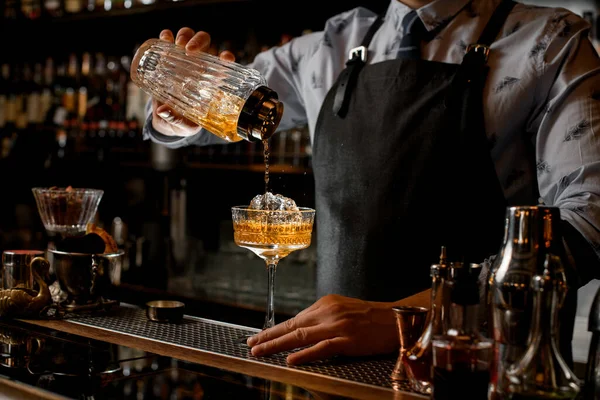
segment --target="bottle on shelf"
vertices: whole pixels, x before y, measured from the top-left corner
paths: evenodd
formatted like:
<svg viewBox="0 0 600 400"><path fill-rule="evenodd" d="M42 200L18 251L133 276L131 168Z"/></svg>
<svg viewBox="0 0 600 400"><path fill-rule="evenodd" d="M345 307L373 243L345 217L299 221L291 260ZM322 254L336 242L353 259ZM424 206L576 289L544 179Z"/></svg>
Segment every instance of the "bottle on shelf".
<svg viewBox="0 0 600 400"><path fill-rule="evenodd" d="M41 17L42 7L41 0L21 0L21 13L24 18L31 20L36 20Z"/></svg>
<svg viewBox="0 0 600 400"><path fill-rule="evenodd" d="M4 4L3 11L3 15L4 19L9 20L15 20L19 19L20 13L19 11L18 0L5 0L3 6Z"/></svg>
<svg viewBox="0 0 600 400"><path fill-rule="evenodd" d="M43 67L41 63L38 62L34 64L31 88L27 102L28 123L33 127L39 127L43 123L42 116L42 100L43 74Z"/></svg>
<svg viewBox="0 0 600 400"><path fill-rule="evenodd" d="M7 119L8 115L8 96L10 96L10 64L2 64L0 67L0 158L7 158L10 151L10 143L7 125L8 123Z"/></svg>
<svg viewBox="0 0 600 400"><path fill-rule="evenodd" d="M19 98L17 94L19 90L18 86L17 69L14 65L12 67L8 65L3 68L4 81L8 83L6 86L7 96L6 94L5 112L5 119L3 141L2 146L3 150L3 154L6 158L10 153L17 135L19 104Z"/></svg>
<svg viewBox="0 0 600 400"><path fill-rule="evenodd" d="M53 100L54 72L54 63L52 58L48 57L45 62L43 73L42 87L40 97L40 111L39 120L42 125L48 125L49 112L52 107Z"/></svg>
<svg viewBox="0 0 600 400"><path fill-rule="evenodd" d="M83 0L64 0L64 10L66 14L77 14L83 11L86 5Z"/></svg>
<svg viewBox="0 0 600 400"><path fill-rule="evenodd" d="M43 0L43 13L49 18L59 18L63 16L64 12L63 5L61 0Z"/></svg>

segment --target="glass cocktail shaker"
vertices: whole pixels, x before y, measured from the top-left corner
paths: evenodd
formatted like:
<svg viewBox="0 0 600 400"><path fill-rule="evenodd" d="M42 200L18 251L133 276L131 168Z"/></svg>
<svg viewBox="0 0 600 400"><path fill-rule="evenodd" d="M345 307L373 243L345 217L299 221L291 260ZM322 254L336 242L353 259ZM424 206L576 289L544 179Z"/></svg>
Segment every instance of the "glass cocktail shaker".
<svg viewBox="0 0 600 400"><path fill-rule="evenodd" d="M182 47L169 42L156 39L149 39L140 46L133 59L130 72L132 81L153 98L168 105L182 115L214 134L230 142L235 142L244 139L249 141L266 140L275 132L283 112L283 104L278 99L277 93L266 86L266 81L258 71L233 62L224 61L207 53L199 52L189 53Z"/></svg>

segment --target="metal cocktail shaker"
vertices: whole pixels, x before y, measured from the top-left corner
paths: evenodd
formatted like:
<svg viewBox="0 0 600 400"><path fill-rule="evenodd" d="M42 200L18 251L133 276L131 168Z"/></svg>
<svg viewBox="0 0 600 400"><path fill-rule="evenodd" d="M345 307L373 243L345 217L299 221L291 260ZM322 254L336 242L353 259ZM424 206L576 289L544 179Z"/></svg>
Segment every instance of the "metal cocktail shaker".
<svg viewBox="0 0 600 400"><path fill-rule="evenodd" d="M560 211L557 207L534 206L507 207L505 222L505 231L503 243L497 258L492 266L487 286L487 301L490 312L489 323L489 335L495 340L494 359L491 368L490 399L503 398L507 388L506 370L521 357L525 350L532 320L533 293L531 289L531 282L539 262L543 263L547 254L563 258L563 247L560 229ZM556 278L566 282L563 270Z"/></svg>
<svg viewBox="0 0 600 400"><path fill-rule="evenodd" d="M267 139L275 132L283 112L283 104L278 99L277 93L268 87L264 78L258 71L233 62L224 61L207 53L187 53L185 49L172 43L156 39L150 39L141 45L133 58L130 73L132 81L153 98L166 104L187 118L214 134L230 142L239 141L243 139L250 141Z"/></svg>

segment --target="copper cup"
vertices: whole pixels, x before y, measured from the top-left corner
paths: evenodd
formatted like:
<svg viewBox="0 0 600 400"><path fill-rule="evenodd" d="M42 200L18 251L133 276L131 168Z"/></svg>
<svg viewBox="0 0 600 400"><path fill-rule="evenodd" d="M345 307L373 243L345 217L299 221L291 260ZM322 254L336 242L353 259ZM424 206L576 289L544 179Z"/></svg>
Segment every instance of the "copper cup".
<svg viewBox="0 0 600 400"><path fill-rule="evenodd" d="M399 383L408 379L404 366L403 360L407 349L411 348L418 340L424 328L427 317L428 309L423 307L411 306L398 306L393 308L395 315L399 334L400 344L399 356L394 369L391 375L392 382L395 389L400 389Z"/></svg>

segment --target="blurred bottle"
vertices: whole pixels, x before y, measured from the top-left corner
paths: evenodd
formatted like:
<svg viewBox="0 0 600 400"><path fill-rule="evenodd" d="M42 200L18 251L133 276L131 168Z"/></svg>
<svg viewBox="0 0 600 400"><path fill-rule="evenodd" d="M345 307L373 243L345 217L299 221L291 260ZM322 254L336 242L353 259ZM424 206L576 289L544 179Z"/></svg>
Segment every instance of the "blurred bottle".
<svg viewBox="0 0 600 400"><path fill-rule="evenodd" d="M9 102L9 98L12 96L10 76L10 65L6 63L0 66L0 142L0 158L7 158L10 153L12 143L11 139L12 131L11 124L9 124L10 115L13 111Z"/></svg>
<svg viewBox="0 0 600 400"><path fill-rule="evenodd" d="M28 123L31 127L38 126L43 123L42 108L42 97L41 99L43 83L43 67L41 63L35 63L33 69L33 74L27 102L27 117Z"/></svg>
<svg viewBox="0 0 600 400"><path fill-rule="evenodd" d="M477 400L487 400L490 377L490 364L492 356L492 341L484 337L479 331L479 296L478 271L473 271L466 266L454 271L453 278L446 282L450 285L451 303L447 329L444 333L433 338L433 365L432 400L452 400L462 398Z"/></svg>
<svg viewBox="0 0 600 400"><path fill-rule="evenodd" d="M410 384L413 389L419 393L431 395L432 389L431 369L432 365L433 345L433 338L440 335L444 334L447 330L448 317L451 304L450 289L448 282L450 270L446 257L446 248L442 247L439 264L433 264L430 269L432 281L431 292L431 307L426 324L425 329L415 345L406 352L405 365Z"/></svg>
<svg viewBox="0 0 600 400"><path fill-rule="evenodd" d="M32 20L38 19L41 15L42 11L42 7L41 0L21 0L21 12L24 18Z"/></svg>
<svg viewBox="0 0 600 400"><path fill-rule="evenodd" d="M82 12L85 6L84 1L85 0L64 0L64 9L65 13L70 14L76 14Z"/></svg>
<svg viewBox="0 0 600 400"><path fill-rule="evenodd" d="M4 19L9 20L16 20L18 19L20 14L19 12L18 1L16 0L5 0L4 2L3 15Z"/></svg>
<svg viewBox="0 0 600 400"><path fill-rule="evenodd" d="M54 69L54 65L52 57L48 57L45 63L43 73L42 84L40 98L40 112L39 119L41 124L47 124L48 117L49 112L52 106L53 92Z"/></svg>
<svg viewBox="0 0 600 400"><path fill-rule="evenodd" d="M64 14L63 6L61 0L43 0L43 10L44 14L50 18L58 18L63 16Z"/></svg>
<svg viewBox="0 0 600 400"><path fill-rule="evenodd" d="M17 125L18 103L19 102L17 94L18 90L18 80L15 65L4 64L2 74L3 73L6 90L6 97L4 111L4 120L5 118L3 141L3 155L7 156L10 152L16 133Z"/></svg>
<svg viewBox="0 0 600 400"><path fill-rule="evenodd" d="M7 100L9 93L9 81L10 67L8 63L0 64L0 135L4 134L4 129L6 125Z"/></svg>

